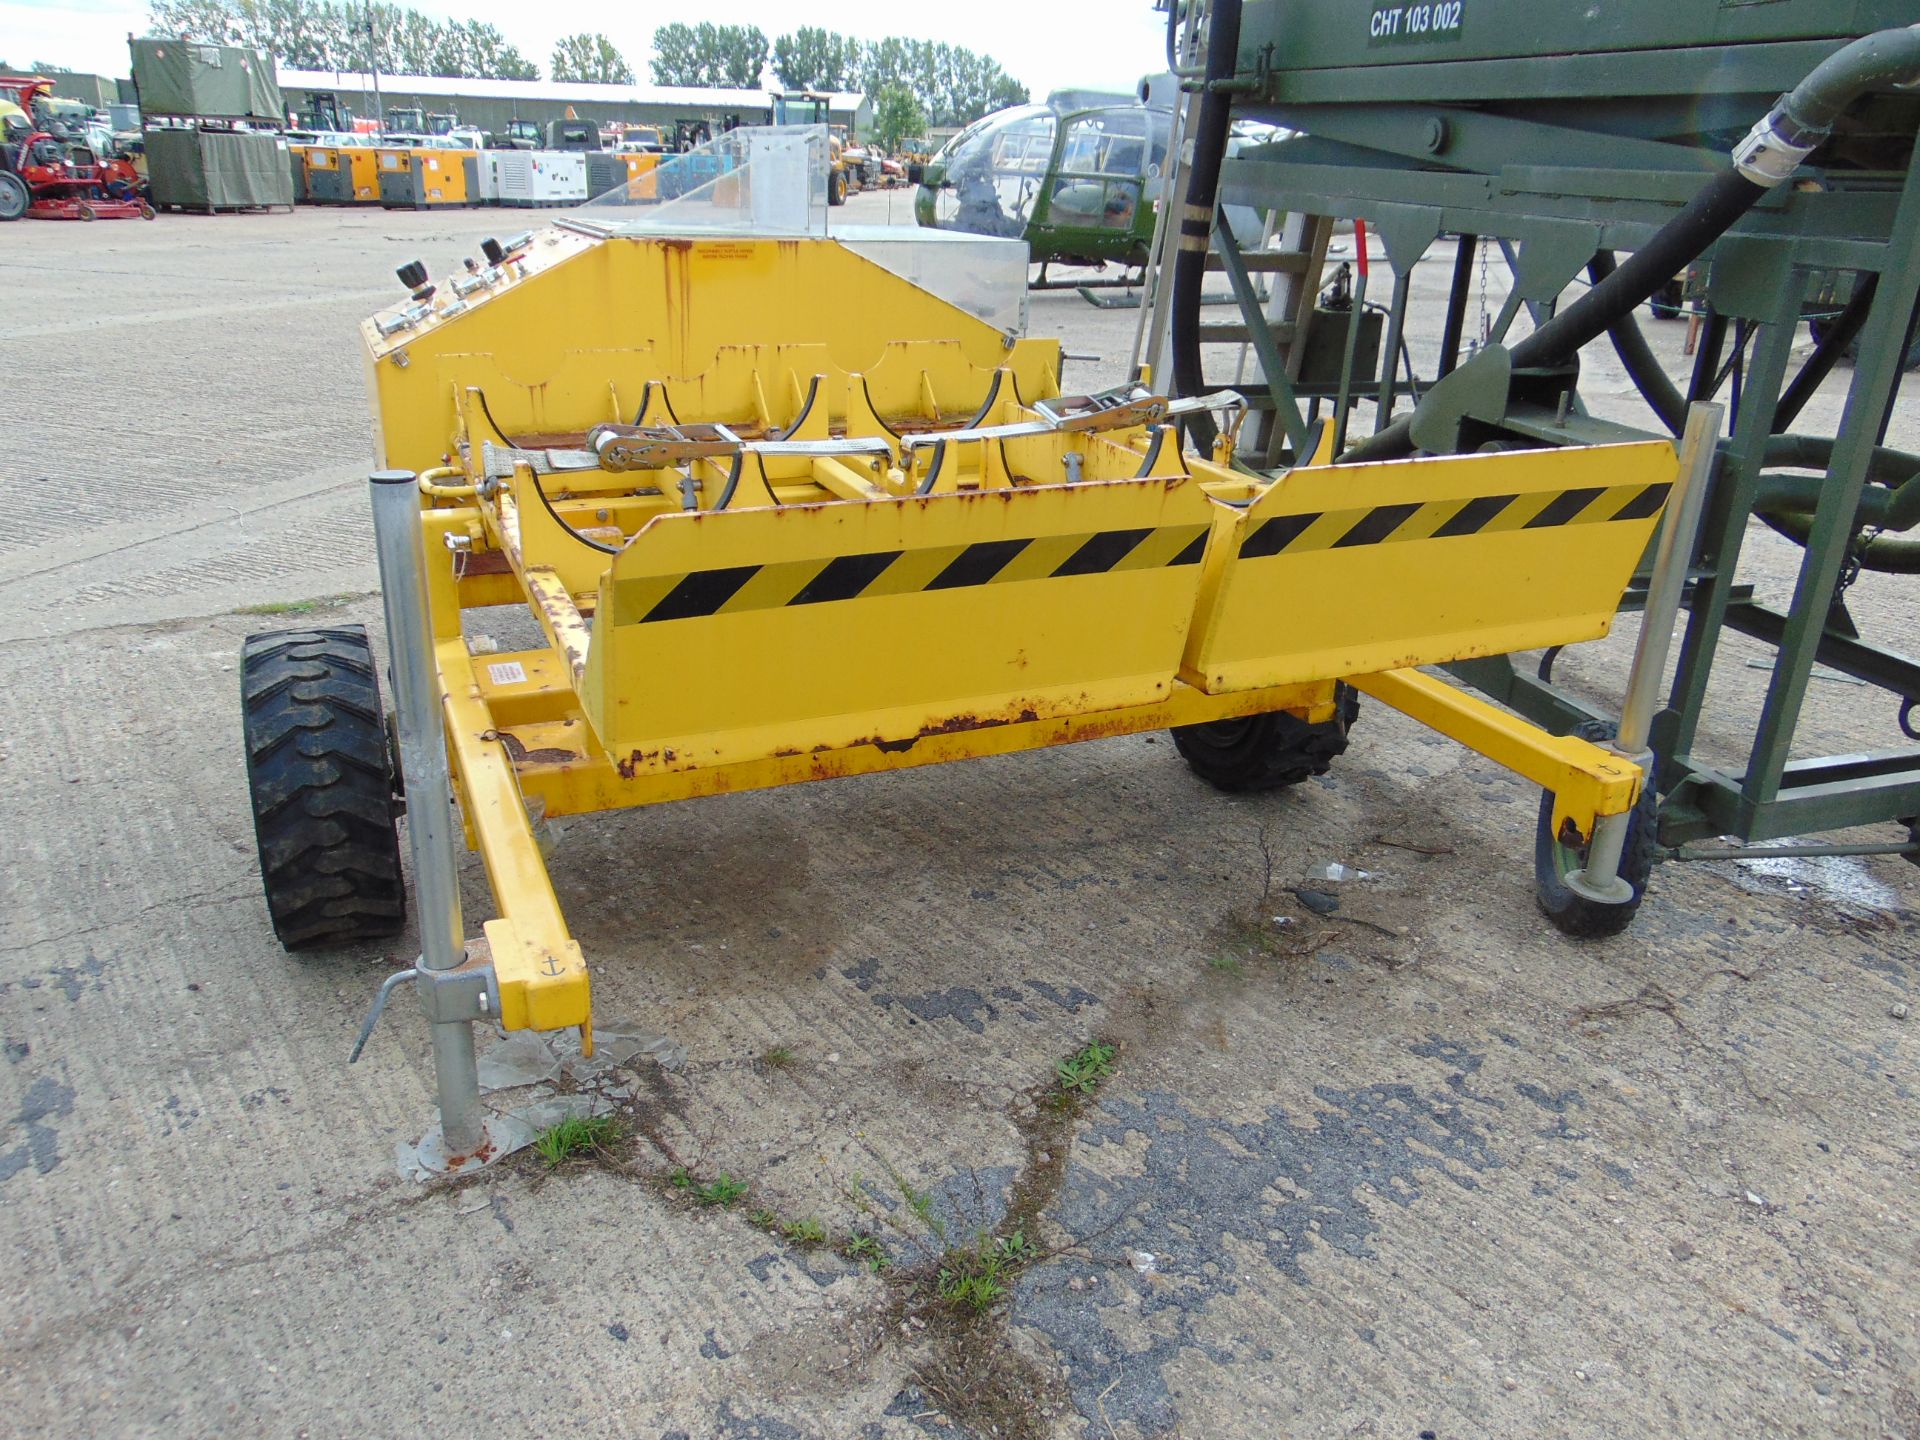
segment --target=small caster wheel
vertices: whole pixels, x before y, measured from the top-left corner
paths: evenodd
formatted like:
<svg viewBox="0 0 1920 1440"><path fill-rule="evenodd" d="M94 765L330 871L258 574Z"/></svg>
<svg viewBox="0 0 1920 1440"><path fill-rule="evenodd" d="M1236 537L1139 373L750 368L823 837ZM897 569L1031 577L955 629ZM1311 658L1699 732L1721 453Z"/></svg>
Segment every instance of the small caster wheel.
<svg viewBox="0 0 1920 1440"><path fill-rule="evenodd" d="M1649 780L1631 814L1621 856L1620 875L1632 889L1632 899L1610 904L1580 895L1566 884L1566 876L1586 864L1586 847L1567 846L1553 831L1554 794L1542 794L1535 844L1536 898L1540 910L1559 931L1574 938L1605 938L1623 933L1633 920L1643 900L1655 858L1659 796ZM1600 722L1586 722L1571 733L1597 743L1611 739L1614 727Z"/></svg>

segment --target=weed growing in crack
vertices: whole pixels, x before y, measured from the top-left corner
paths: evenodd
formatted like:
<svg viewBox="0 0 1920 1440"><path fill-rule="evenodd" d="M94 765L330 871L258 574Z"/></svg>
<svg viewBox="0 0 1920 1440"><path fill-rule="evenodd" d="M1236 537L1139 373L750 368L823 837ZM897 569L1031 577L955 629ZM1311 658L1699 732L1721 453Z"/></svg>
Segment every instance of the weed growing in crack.
<svg viewBox="0 0 1920 1440"><path fill-rule="evenodd" d="M556 1168L571 1157L599 1149L609 1144L620 1135L619 1122L611 1115L566 1117L534 1138L533 1147L550 1169Z"/></svg>
<svg viewBox="0 0 1920 1440"><path fill-rule="evenodd" d="M891 1262L886 1251L877 1238L869 1234L859 1233L847 1238L842 1244L841 1252L847 1259L865 1264L871 1273L880 1274L888 1268Z"/></svg>
<svg viewBox="0 0 1920 1440"><path fill-rule="evenodd" d="M828 1238L826 1230L818 1219L811 1216L785 1222L780 1228L780 1233L789 1243L801 1248L810 1248L824 1244Z"/></svg>
<svg viewBox="0 0 1920 1440"><path fill-rule="evenodd" d="M1114 1045L1094 1040L1071 1056L1056 1063L1056 1076L1059 1093L1080 1096L1090 1095L1104 1079L1111 1075L1116 1051Z"/></svg>
<svg viewBox="0 0 1920 1440"><path fill-rule="evenodd" d="M769 1070L784 1071L793 1067L798 1062L798 1056L792 1048L783 1044L770 1047L760 1058L761 1065Z"/></svg>
<svg viewBox="0 0 1920 1440"><path fill-rule="evenodd" d="M760 1207L750 1212L747 1217L749 1223L761 1229L770 1230L778 1229L780 1223L778 1214L770 1208Z"/></svg>
<svg viewBox="0 0 1920 1440"><path fill-rule="evenodd" d="M892 1178L909 1210L942 1245L946 1244L947 1230L945 1220L933 1212L934 1197L930 1191L916 1190L906 1178L895 1171Z"/></svg>
<svg viewBox="0 0 1920 1440"><path fill-rule="evenodd" d="M994 1253L1005 1265L1012 1266L1024 1265L1039 1257L1038 1249L1027 1238L1024 1231L1016 1230L1010 1234L998 1237L994 1242Z"/></svg>
<svg viewBox="0 0 1920 1440"><path fill-rule="evenodd" d="M1007 1294L1009 1281L1025 1266L1039 1258L1039 1253L1022 1230L995 1237L982 1232L970 1248L953 1250L943 1257L934 1279L937 1297L957 1308L977 1314L988 1311Z"/></svg>
<svg viewBox="0 0 1920 1440"><path fill-rule="evenodd" d="M709 1207L729 1208L747 1194L749 1187L745 1181L737 1180L723 1171L714 1181L700 1182L684 1167L676 1167L669 1175L669 1181L675 1188L683 1191L697 1204Z"/></svg>

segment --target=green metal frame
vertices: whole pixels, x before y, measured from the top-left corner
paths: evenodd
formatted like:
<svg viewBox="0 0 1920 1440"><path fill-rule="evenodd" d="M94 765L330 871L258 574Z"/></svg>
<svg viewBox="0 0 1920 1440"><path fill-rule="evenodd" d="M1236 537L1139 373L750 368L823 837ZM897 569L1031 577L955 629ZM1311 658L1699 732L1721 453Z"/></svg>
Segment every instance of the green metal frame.
<svg viewBox="0 0 1920 1440"><path fill-rule="evenodd" d="M1725 161L1727 142L1841 43L1870 30L1920 21L1914 0L1788 0L1744 7L1715 0L1619 0L1605 12L1615 50L1574 55L1529 55L1544 18L1528 0L1465 0L1466 27L1453 43L1384 47L1363 43L1367 8L1308 0L1258 0L1245 6L1235 112L1284 124L1299 134L1225 161L1220 204L1365 220L1384 242L1395 283L1378 375L1358 377L1353 394L1375 399L1381 424L1404 398L1395 363L1412 271L1441 235L1483 239L1507 249L1515 287L1492 331L1497 340L1524 304L1543 314L1597 251L1638 249ZM1738 410L1723 446L1693 562L1676 680L1654 727L1666 845L1726 833L1753 842L1920 816L1920 749L1793 759L1794 739L1813 666L1826 665L1890 693L1889 732L1902 702L1920 699L1920 662L1860 638L1845 611L1843 581L1873 449L1898 394L1908 327L1920 295L1920 151L1912 143L1920 106L1877 98L1862 133L1901 168L1837 171L1773 192L1711 250L1709 345L1717 356L1730 323L1751 337ZM1733 581L1748 521L1766 494L1761 463L1809 285L1835 269L1880 276L1788 611L1768 609ZM1743 768L1728 771L1694 754L1720 636L1729 628L1775 647L1776 661ZM1450 666L1458 677L1538 723L1563 728L1602 715L1505 656ZM1571 391L1555 411L1514 403L1501 428L1549 444L1622 438L1622 427L1586 418ZM1259 308L1229 229L1216 227L1216 248L1251 329ZM1454 367L1471 280L1457 251L1441 371ZM1293 437L1300 407L1283 374L1264 362L1264 395Z"/></svg>

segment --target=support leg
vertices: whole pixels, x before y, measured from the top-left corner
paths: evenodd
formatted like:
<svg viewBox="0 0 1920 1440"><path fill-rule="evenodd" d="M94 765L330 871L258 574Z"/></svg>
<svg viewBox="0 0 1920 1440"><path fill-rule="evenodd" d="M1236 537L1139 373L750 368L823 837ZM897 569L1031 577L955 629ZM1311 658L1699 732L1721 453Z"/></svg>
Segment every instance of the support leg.
<svg viewBox="0 0 1920 1440"><path fill-rule="evenodd" d="M441 1148L422 1145L434 1168L456 1170L489 1153L476 1069L472 1021L499 1009L490 967L468 965L458 881L450 773L425 578L420 492L412 472L387 470L371 476L371 497L402 761L408 800L407 825L422 949L415 982L430 1024L441 1122Z"/></svg>

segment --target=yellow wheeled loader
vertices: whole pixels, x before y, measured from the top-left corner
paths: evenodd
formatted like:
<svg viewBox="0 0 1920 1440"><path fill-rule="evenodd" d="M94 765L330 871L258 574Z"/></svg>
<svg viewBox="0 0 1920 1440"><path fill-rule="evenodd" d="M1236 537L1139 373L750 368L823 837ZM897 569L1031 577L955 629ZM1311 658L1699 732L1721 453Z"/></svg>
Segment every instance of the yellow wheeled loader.
<svg viewBox="0 0 1920 1440"><path fill-rule="evenodd" d="M361 326L380 468L371 486L398 717L394 758L364 631L335 626L249 640L243 679L263 870L275 925L289 947L392 933L403 917L394 813L403 777L423 951L414 979L434 1028L446 1169L488 1157L473 1075L472 1020L591 1036L590 971L559 907L535 833L535 820L945 762L1171 727L1193 769L1222 788L1269 788L1320 773L1343 747L1355 691L1405 712L1553 792L1555 830L1589 859L1571 879L1596 908L1638 903L1618 864L1646 755L1538 730L1420 670L1421 665L1603 636L1665 509L1696 490L1701 447L1665 441L1331 466L1328 443L1270 479L1232 465L1237 396L1168 400L1147 378L1098 394L1063 394L1060 348L943 299L846 239L728 234L665 235L571 222L486 249L486 261L439 288L408 266L409 300ZM464 610L511 603L531 612L544 643L509 653L476 653L461 625ZM453 843L460 836L483 857L497 912L476 946L461 919ZM1184 444L1185 419L1204 408L1220 422L1211 454Z"/></svg>

